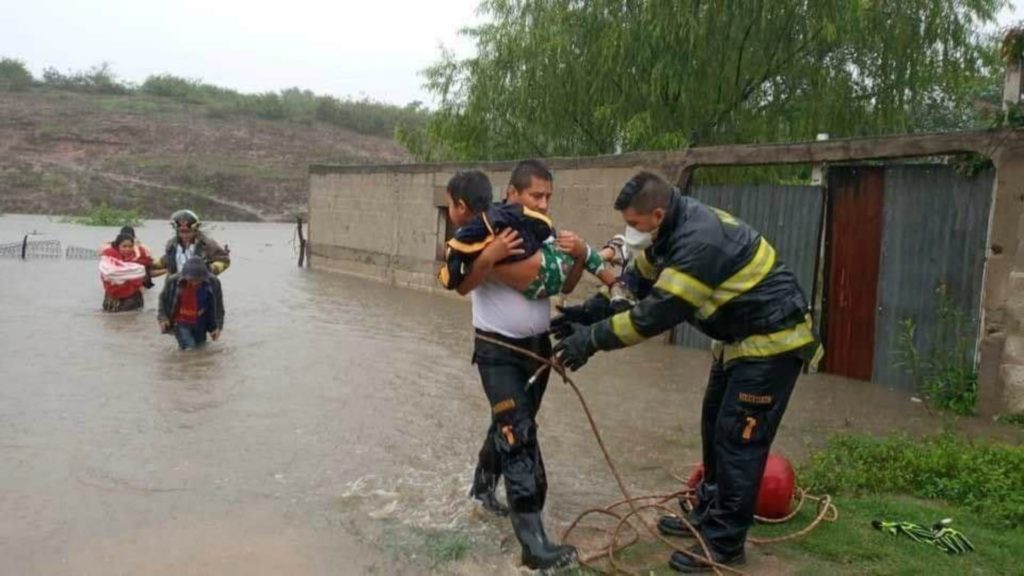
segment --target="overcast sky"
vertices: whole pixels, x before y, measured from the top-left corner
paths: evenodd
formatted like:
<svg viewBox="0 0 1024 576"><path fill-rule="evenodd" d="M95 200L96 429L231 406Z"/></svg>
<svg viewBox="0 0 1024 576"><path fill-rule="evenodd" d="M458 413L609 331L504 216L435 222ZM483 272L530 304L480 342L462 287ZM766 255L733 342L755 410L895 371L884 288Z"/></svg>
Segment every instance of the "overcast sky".
<svg viewBox="0 0 1024 576"><path fill-rule="evenodd" d="M139 83L151 74L169 73L247 92L274 91L293 86L339 97L367 97L396 104L419 100L432 104L431 96L424 90L419 72L439 58L441 44L463 56L472 54L473 46L457 34L459 28L477 21L475 10L479 0L106 0L8 0L0 13L0 55L23 60L38 78L44 67L78 71L106 61L120 78ZM1014 0L1019 5L1002 13L1000 24L1024 19L1024 0Z"/></svg>

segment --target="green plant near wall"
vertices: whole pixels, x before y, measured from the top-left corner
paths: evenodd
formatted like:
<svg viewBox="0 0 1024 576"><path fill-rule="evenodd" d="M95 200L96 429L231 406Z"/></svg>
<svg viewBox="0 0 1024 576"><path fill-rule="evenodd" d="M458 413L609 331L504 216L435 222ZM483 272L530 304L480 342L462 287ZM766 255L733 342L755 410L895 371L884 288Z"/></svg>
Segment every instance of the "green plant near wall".
<svg viewBox="0 0 1024 576"><path fill-rule="evenodd" d="M939 298L936 312L938 319L930 350L922 352L916 343L917 323L911 318L903 318L897 342L896 363L913 377L916 388L931 406L963 415L973 414L977 401L977 373L974 362L973 321L956 305L943 286L938 289Z"/></svg>
<svg viewBox="0 0 1024 576"><path fill-rule="evenodd" d="M104 204L93 209L85 215L68 219L71 223L93 226L138 226L142 224L142 220L136 210L129 210L112 208Z"/></svg>

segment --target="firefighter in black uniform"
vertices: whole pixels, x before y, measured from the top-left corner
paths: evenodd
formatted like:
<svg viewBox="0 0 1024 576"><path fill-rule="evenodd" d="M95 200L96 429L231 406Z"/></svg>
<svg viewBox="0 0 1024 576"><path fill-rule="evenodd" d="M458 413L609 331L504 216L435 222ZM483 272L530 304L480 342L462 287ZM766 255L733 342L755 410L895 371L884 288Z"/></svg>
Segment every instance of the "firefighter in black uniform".
<svg viewBox="0 0 1024 576"><path fill-rule="evenodd" d="M598 350L614 350L639 343L685 321L713 339L713 362L702 408L704 480L698 490L697 504L687 519L698 528L718 564L743 564L745 539L753 518L759 486L770 447L803 364L817 361L821 351L813 330L807 301L792 272L781 263L770 243L752 228L727 213L683 195L655 173L640 172L625 184L614 204L627 223L627 234L641 250L626 273L638 288L639 302L630 310L613 314L608 302L599 294L580 306L566 308L553 325L560 341L554 349L563 365L576 371ZM710 570L710 565L675 551L669 566L684 573ZM667 535L689 535L679 517L665 516L659 520L659 529ZM699 544L690 549L703 557Z"/></svg>

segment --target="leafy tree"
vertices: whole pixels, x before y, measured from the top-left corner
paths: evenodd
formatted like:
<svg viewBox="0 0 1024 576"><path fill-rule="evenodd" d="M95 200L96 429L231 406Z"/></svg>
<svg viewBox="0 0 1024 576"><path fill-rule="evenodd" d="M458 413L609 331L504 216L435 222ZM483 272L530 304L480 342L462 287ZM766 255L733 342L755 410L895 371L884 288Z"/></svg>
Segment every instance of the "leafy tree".
<svg viewBox="0 0 1024 576"><path fill-rule="evenodd" d="M23 91L28 89L33 84L33 76L28 70L23 62L19 60L4 57L0 59L0 91Z"/></svg>
<svg viewBox="0 0 1024 576"><path fill-rule="evenodd" d="M495 159L531 155L589 155L641 149L670 149L689 145L812 139L818 131L843 136L956 129L974 124L974 98L998 85L998 57L995 39L982 31L1005 2L994 0L485 0L479 8L487 23L463 31L476 41L477 55L460 61L447 52L425 72L426 84L441 102L430 123L419 132L405 131L398 136L420 158Z"/></svg>

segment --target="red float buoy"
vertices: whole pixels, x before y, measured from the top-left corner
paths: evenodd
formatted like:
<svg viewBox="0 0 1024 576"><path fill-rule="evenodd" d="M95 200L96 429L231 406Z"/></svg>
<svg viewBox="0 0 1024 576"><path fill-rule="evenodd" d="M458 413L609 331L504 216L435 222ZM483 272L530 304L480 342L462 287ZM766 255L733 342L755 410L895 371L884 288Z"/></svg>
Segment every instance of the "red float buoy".
<svg viewBox="0 0 1024 576"><path fill-rule="evenodd" d="M757 501L755 514L761 517L775 519L787 516L790 512L795 490L795 473L791 464L785 457L773 453L769 455L762 478ZM687 482L688 487L695 490L703 478L704 474L703 464L699 464L691 474Z"/></svg>

